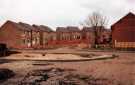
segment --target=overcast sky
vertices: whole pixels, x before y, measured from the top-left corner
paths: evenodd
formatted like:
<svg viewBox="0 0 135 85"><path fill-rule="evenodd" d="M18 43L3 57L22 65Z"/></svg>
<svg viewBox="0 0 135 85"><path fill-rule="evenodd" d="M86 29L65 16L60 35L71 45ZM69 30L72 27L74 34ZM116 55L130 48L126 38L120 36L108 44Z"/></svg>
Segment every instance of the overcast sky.
<svg viewBox="0 0 135 85"><path fill-rule="evenodd" d="M79 23L83 21L87 16L89 14L95 11L98 11L107 17L109 21L108 27L112 24L114 23L122 17L129 12L131 12L135 13L135 0L0 0L0 25L1 25L7 20L11 20L17 22L22 21L20 22L25 22L31 24L36 24L40 25L41 24L49 26L55 29L55 27L60 26L69 26L67 25L74 26L79 26Z"/></svg>

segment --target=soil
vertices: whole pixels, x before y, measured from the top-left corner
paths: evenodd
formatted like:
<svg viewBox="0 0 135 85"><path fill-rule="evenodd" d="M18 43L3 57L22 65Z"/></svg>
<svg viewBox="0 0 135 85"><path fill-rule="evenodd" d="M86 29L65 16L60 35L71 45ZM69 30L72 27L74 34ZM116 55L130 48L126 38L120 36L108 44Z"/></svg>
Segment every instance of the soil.
<svg viewBox="0 0 135 85"><path fill-rule="evenodd" d="M1 68L0 71L0 81L3 81L14 76L15 74L12 70L3 68Z"/></svg>
<svg viewBox="0 0 135 85"><path fill-rule="evenodd" d="M99 52L82 50L81 51L64 49L62 52L61 49L55 50L35 50L37 51L32 50L28 51L24 51L21 53L19 54L32 53L58 53L63 52L64 54L64 51L70 53L89 53L97 55L118 55L118 57L111 59L94 60L90 61L69 62L59 62L39 61L34 61L16 60L17 61L11 60L4 60L0 58L0 68L6 68L11 69L14 73L15 71L15 76L12 77L8 79L3 82L0 82L0 85L135 85L135 52L120 52L120 53L115 51L105 52L101 51L103 52L97 51ZM8 57L15 55L19 55L17 54L13 54L9 56ZM87 55L83 55L86 56L87 58ZM20 56L19 56L17 57L22 57Z"/></svg>

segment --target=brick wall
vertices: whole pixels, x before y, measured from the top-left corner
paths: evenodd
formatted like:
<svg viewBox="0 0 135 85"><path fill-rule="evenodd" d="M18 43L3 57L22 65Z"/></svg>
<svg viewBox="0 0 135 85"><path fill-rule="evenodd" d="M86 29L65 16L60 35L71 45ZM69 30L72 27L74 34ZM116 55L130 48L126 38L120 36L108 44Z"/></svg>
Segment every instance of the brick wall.
<svg viewBox="0 0 135 85"><path fill-rule="evenodd" d="M134 44L135 40L135 15L130 13L124 17L118 21L118 22L113 25L112 24L111 30L112 28L112 34L111 32L112 36L112 40L113 46L118 47L129 47L131 46L127 46L127 44L132 45L128 43L133 42ZM116 43L117 40L117 45ZM124 43L125 41L125 45Z"/></svg>
<svg viewBox="0 0 135 85"><path fill-rule="evenodd" d="M7 47L12 48L21 48L26 46L21 45L22 40L21 42L20 38L21 40L21 35L19 34L22 34L22 31L14 29L15 28L12 24L11 25L9 21L8 23L5 23L7 24L3 26L0 30L0 43L4 43L7 44Z"/></svg>

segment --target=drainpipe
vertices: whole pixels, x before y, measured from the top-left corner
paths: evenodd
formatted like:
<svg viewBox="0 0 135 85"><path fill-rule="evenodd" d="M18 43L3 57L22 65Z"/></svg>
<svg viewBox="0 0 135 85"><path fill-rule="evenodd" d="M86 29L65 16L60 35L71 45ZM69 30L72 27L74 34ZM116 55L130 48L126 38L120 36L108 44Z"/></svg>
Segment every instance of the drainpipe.
<svg viewBox="0 0 135 85"><path fill-rule="evenodd" d="M30 31L31 33L30 37L31 41L31 47L33 47L32 42L33 39L32 30Z"/></svg>

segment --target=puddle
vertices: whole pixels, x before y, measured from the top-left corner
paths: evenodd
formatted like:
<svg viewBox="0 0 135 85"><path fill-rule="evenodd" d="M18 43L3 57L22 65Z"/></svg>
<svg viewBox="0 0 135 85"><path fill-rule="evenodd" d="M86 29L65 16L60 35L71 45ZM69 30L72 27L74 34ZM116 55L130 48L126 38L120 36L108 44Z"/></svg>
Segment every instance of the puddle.
<svg viewBox="0 0 135 85"><path fill-rule="evenodd" d="M37 62L39 63L34 63L31 65L40 66L49 66L54 64L50 63L43 63Z"/></svg>

